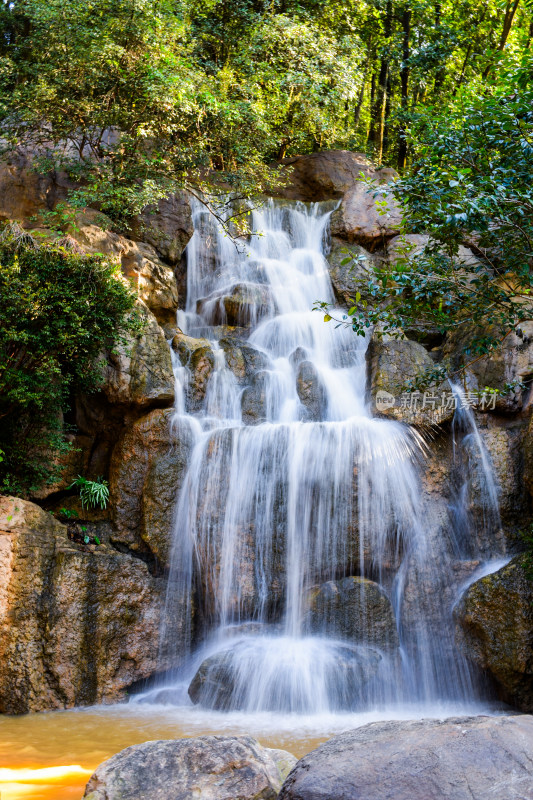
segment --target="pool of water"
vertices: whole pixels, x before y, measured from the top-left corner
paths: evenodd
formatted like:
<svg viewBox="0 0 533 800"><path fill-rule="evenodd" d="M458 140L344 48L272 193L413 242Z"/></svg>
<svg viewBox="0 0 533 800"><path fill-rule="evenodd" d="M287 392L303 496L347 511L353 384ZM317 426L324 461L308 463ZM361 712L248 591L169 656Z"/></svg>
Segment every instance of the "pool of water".
<svg viewBox="0 0 533 800"><path fill-rule="evenodd" d="M183 738L208 734L247 734L255 736L264 746L285 749L301 757L335 734L376 720L458 716L491 712L485 707L458 708L453 706L409 707L376 711L361 714L311 715L307 716L268 714L219 713L195 708L132 703L123 705L93 707L85 709L30 714L18 717L0 716L0 800L80 800L87 780L98 764L126 747L149 740Z"/></svg>

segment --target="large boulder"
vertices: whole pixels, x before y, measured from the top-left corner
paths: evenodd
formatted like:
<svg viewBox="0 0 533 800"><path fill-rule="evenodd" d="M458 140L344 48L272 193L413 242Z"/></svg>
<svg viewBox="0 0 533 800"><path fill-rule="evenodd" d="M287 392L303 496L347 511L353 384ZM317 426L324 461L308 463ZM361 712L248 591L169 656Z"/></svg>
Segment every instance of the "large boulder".
<svg viewBox="0 0 533 800"><path fill-rule="evenodd" d="M467 590L455 610L455 615L460 627L458 637L467 656L489 673L493 677L501 691L503 698L524 711L533 711L533 582L523 566L524 555L514 557L505 567L473 583Z"/></svg>
<svg viewBox="0 0 533 800"><path fill-rule="evenodd" d="M183 800L275 800L287 773L297 760L288 752L264 748L253 738L246 736L202 736L202 737L172 741L151 741L127 748L101 764L89 780L83 800L167 800L174 798Z"/></svg>
<svg viewBox="0 0 533 800"><path fill-rule="evenodd" d="M104 370L104 378L103 391L109 403L133 406L144 409L158 405L171 405L174 400L174 379L170 351L163 332L152 313L140 302L138 307L143 329L138 335L131 335L126 343L118 345L115 349L108 352Z"/></svg>
<svg viewBox="0 0 533 800"><path fill-rule="evenodd" d="M174 270L160 259L154 247L146 243L134 241L112 230L113 223L107 216L92 209L85 209L76 213L72 222L66 227L66 231L80 246L85 253L100 253L116 259L121 265L122 273L133 282L139 298L152 312L160 324L169 327L175 325L178 306L178 288Z"/></svg>
<svg viewBox="0 0 533 800"><path fill-rule="evenodd" d="M388 168L377 170L373 164L364 154L343 150L331 150L283 159L283 172L287 182L285 186L274 192L287 199L312 202L339 198L357 182L361 180L361 175L367 178L374 178L381 175L382 179L390 180L397 173Z"/></svg>
<svg viewBox="0 0 533 800"><path fill-rule="evenodd" d="M233 372L239 383L246 383L258 372L269 368L270 360L266 354L252 346L245 340L233 337L225 336L218 341L224 351L225 359L228 368Z"/></svg>
<svg viewBox="0 0 533 800"><path fill-rule="evenodd" d="M312 690L312 677L307 684L295 675L293 659L284 660L283 653L285 648L293 646L294 640L257 638L242 638L228 649L214 653L200 665L187 691L192 701L204 707L222 710L249 709L257 703L256 683L258 671L263 669L266 683L261 686L261 710L313 712L317 699ZM329 707L344 711L355 707L365 695L365 687L377 673L382 657L380 653L373 648L335 642L330 643L327 650L321 642L315 643L310 669L320 677L318 683L327 690ZM301 671L305 673L304 660ZM310 640L301 646L306 647Z"/></svg>
<svg viewBox="0 0 533 800"><path fill-rule="evenodd" d="M385 247L388 240L395 236L400 232L402 221L402 216L400 208L394 197L386 187L370 186L363 182L357 182L345 194L339 208L333 212L331 219L331 231L332 235L345 239L350 243L354 242L371 251Z"/></svg>
<svg viewBox="0 0 533 800"><path fill-rule="evenodd" d="M170 557L174 520L174 510L188 465L190 455L194 440L189 421L182 417L174 421L174 413L172 409L153 410L127 428L113 451L110 473L111 512L114 525L113 542L125 545L134 551L145 552L156 558L161 565L168 566Z"/></svg>
<svg viewBox="0 0 533 800"><path fill-rule="evenodd" d="M172 348L177 354L181 363L188 371L189 375L186 387L186 393L188 406L191 411L196 411L201 408L204 402L208 386L215 364L215 355L212 345L207 339L190 337L178 331L172 341Z"/></svg>
<svg viewBox="0 0 533 800"><path fill-rule="evenodd" d="M398 635L393 610L389 599L383 590L377 583L358 576L351 576L335 581L327 581L311 594L307 621L312 631L325 634L355 642L362 642L384 649L398 646Z"/></svg>
<svg viewBox="0 0 533 800"><path fill-rule="evenodd" d="M306 418L310 421L319 421L323 419L327 408L327 392L322 380L314 364L308 360L304 360L298 365L296 377L296 383L297 393L306 413Z"/></svg>
<svg viewBox="0 0 533 800"><path fill-rule="evenodd" d="M21 713L121 700L130 685L150 675L159 667L166 668L171 664L157 659L166 651L161 638L161 618L165 595L165 582L152 576L144 562L127 554L119 553L103 543L97 547L78 545L68 539L66 527L38 506L18 498L0 497L0 713Z"/></svg>
<svg viewBox="0 0 533 800"><path fill-rule="evenodd" d="M218 294L197 300L197 312L203 316L210 324L219 325L239 326L244 327L253 326L263 318L274 313L274 304L269 287L263 284L255 283L239 283L228 289L226 294Z"/></svg>
<svg viewBox="0 0 533 800"><path fill-rule="evenodd" d="M448 384L433 391L421 392L410 392L406 391L409 384L419 377L434 370L436 365L424 346L401 335L397 338L374 332L367 351L368 380L370 397L374 411L381 416L424 427L442 423L451 419L454 413L453 397Z"/></svg>
<svg viewBox="0 0 533 800"><path fill-rule="evenodd" d="M327 258L329 265L329 273L337 301L342 305L348 308L353 305L357 291L364 295L365 286L370 278L373 264L373 258L369 252L359 245L351 244L336 237L332 237L331 248ZM349 259L349 263L342 263Z"/></svg>
<svg viewBox="0 0 533 800"><path fill-rule="evenodd" d="M279 800L393 800L522 800L533 798L533 718L529 716L504 716L500 717L468 717L456 719L376 722L334 737L300 760L287 778L279 795Z"/></svg>

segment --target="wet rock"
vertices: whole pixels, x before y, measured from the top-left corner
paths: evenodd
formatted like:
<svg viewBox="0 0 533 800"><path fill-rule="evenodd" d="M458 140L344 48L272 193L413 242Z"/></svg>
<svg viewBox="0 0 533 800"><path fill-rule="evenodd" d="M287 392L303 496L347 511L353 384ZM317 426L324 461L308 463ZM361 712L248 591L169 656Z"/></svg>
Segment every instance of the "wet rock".
<svg viewBox="0 0 533 800"><path fill-rule="evenodd" d="M258 372L267 369L270 364L270 360L267 355L249 344L247 341L234 338L224 337L218 341L224 351L226 363L237 379L241 383L247 382Z"/></svg>
<svg viewBox="0 0 533 800"><path fill-rule="evenodd" d="M139 336L129 338L125 345L119 344L114 351L109 352L104 370L104 380L103 391L109 403L132 405L142 409L157 405L171 405L174 400L174 378L169 349L163 332L154 316L144 305L139 304L139 312L145 326Z"/></svg>
<svg viewBox="0 0 533 800"><path fill-rule="evenodd" d="M182 418L173 425L173 409L153 411L127 428L113 451L110 472L111 513L114 524L113 542L128 546L132 550L151 553L163 565L169 564L175 505L186 470L193 443L193 437L189 422Z"/></svg>
<svg viewBox="0 0 533 800"><path fill-rule="evenodd" d="M197 302L197 313L202 314L212 325L224 325L249 327L254 325L266 316L271 315L274 311L274 306L269 287L263 284L241 283L232 287L228 294L203 298Z"/></svg>
<svg viewBox="0 0 533 800"><path fill-rule="evenodd" d="M381 190L377 187L368 186L365 182L358 182L346 191L340 206L331 216L331 231L332 235L360 245L371 251L384 247L387 241L399 233L402 222L402 216L400 208L394 197L385 189Z"/></svg>
<svg viewBox="0 0 533 800"><path fill-rule="evenodd" d="M241 400L242 419L245 425L258 425L267 420L266 396L266 387L268 376L264 370L255 374L252 379L251 385L244 390Z"/></svg>
<svg viewBox="0 0 533 800"><path fill-rule="evenodd" d="M527 500L522 478L523 462L522 452L524 433L522 426L479 428L479 435L487 455L487 467L493 480L497 505L503 522L521 524L527 509ZM487 484L487 476L484 469L478 443L474 434L464 438L462 443L467 459L467 472L469 480L469 511L481 527L489 521L490 515L494 513L490 507L490 488ZM497 541L494 534L484 543L480 543L480 551L489 556L494 550Z"/></svg>
<svg viewBox="0 0 533 800"><path fill-rule="evenodd" d="M327 406L327 393L325 388L315 366L312 362L305 360L300 363L297 370L296 383L298 396L306 411L307 417L310 421L318 421L324 418Z"/></svg>
<svg viewBox="0 0 533 800"><path fill-rule="evenodd" d="M361 577L352 576L336 581L328 581L313 592L310 598L310 609L307 615L307 619L310 629L316 633L322 632L333 637L346 639L353 642L362 642L384 649L398 646L398 635L392 607L389 599L383 590L377 583Z"/></svg>
<svg viewBox="0 0 533 800"><path fill-rule="evenodd" d="M253 738L246 736L203 736L175 741L152 741L126 748L99 766L88 782L84 796L85 800L133 800L167 800L171 797L186 800L275 800L288 771L293 767L297 760L288 752L264 748Z"/></svg>
<svg viewBox="0 0 533 800"><path fill-rule="evenodd" d="M395 339L387 335L381 336L374 332L367 353L367 360L369 380L369 389L374 413L414 425L427 426L444 423L452 418L454 413L453 399L448 384L424 393L419 392L409 393L405 391L406 387L417 378L434 369L434 363L424 347L420 344L402 337Z"/></svg>
<svg viewBox="0 0 533 800"><path fill-rule="evenodd" d="M305 348L301 347L297 347L289 356L289 362L293 368L297 368L299 364L303 361L308 359L308 353Z"/></svg>
<svg viewBox="0 0 533 800"><path fill-rule="evenodd" d="M160 640L161 610L164 604L165 582L152 576L145 563L127 554L119 553L103 544L93 549L68 540L66 527L36 505L16 498L2 497L0 501L0 712L16 713L116 701L124 697L128 686L152 674L159 665L158 652L161 643L165 665L165 645Z"/></svg>
<svg viewBox="0 0 533 800"><path fill-rule="evenodd" d="M340 198L355 183L361 180L361 172L365 177L372 178L380 176L389 180L397 173L389 168L377 170L373 164L364 154L342 150L331 150L283 159L287 181L287 186L274 192L287 199L311 202Z"/></svg>
<svg viewBox="0 0 533 800"><path fill-rule="evenodd" d="M486 800L491 797L501 800L518 800L532 797L533 775L533 718L529 716L507 716L503 717L469 717L433 720L375 722L334 737L300 760L287 779L279 795L279 800L418 800Z"/></svg>
<svg viewBox="0 0 533 800"><path fill-rule="evenodd" d="M213 349L208 339L190 337L180 332L173 338L172 347L177 353L183 366L188 368L190 376L186 390L188 404L190 411L196 411L201 407L205 399L208 383L215 365L215 357Z"/></svg>
<svg viewBox="0 0 533 800"><path fill-rule="evenodd" d="M157 205L147 206L137 218L133 227L133 238L144 241L153 246L163 258L173 265L177 264L194 232L190 205L186 192L180 192L158 201Z"/></svg>
<svg viewBox="0 0 533 800"><path fill-rule="evenodd" d="M503 568L477 581L469 587L455 610L455 616L459 624L458 637L466 655L493 677L500 689L504 699L524 711L533 711L533 583L526 573L523 564L525 556L519 555Z"/></svg>
<svg viewBox="0 0 533 800"><path fill-rule="evenodd" d="M351 244L333 236L330 253L327 258L329 265L329 271L336 298L344 307L349 308L353 305L357 291L363 296L366 284L371 276L374 260L370 253L361 246L356 244ZM348 258L352 259L348 264L342 264Z"/></svg>
<svg viewBox="0 0 533 800"><path fill-rule="evenodd" d="M231 710L246 709L249 705L249 697L253 696L255 676L266 662L270 668L267 679L269 683L264 690L263 702L267 710L286 711L287 703L304 704L298 711L310 711L305 702L313 703L314 699L301 697L297 689L292 693L288 686L286 665L280 660L278 670L273 669L268 648L283 648L287 643L281 638L278 643L273 639L269 646L266 640L241 640L229 649L210 656L199 667L187 691L193 703L217 710ZM316 668L323 673L323 685L327 688L330 707L345 710L353 707L364 691L364 687L376 675L382 656L371 648L333 643L326 662L317 664ZM317 660L322 655L317 650ZM289 679L293 690L295 684Z"/></svg>

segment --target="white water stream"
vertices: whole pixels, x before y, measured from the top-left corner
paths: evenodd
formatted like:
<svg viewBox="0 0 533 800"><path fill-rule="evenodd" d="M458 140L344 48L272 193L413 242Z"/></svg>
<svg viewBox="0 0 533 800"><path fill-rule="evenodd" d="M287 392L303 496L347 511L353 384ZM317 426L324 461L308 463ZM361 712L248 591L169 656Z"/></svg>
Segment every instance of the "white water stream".
<svg viewBox="0 0 533 800"><path fill-rule="evenodd" d="M374 418L366 405L366 340L323 321L322 315L311 310L316 300L334 301L325 255L329 212L319 205L278 206L271 201L253 214L252 229L262 233L238 249L200 203L194 209L195 233L187 251L187 310L178 319L184 334L210 339L214 365L202 404L192 412L187 398L191 374L173 352L177 391L175 425L188 424L197 438L177 504L166 618L184 614L191 622L188 635L174 643L183 665L140 699L146 702L172 701L190 707L187 688L201 664L201 677L194 696L199 714L213 708L223 711L331 716L344 712L393 716L407 706L426 716L445 706L464 711L483 701L484 690L455 645L451 609L454 598L445 596L454 557L453 535L446 539L422 503L419 472L425 456L421 437L406 424ZM223 329L229 297L238 298L240 316L248 325L245 331ZM240 357L241 373L229 368Z"/></svg>

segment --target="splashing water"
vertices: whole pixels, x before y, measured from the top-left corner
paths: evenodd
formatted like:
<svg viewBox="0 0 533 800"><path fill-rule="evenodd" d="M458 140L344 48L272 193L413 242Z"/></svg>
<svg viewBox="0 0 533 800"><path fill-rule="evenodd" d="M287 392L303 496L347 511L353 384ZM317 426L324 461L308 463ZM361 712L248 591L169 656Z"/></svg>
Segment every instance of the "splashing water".
<svg viewBox="0 0 533 800"><path fill-rule="evenodd" d="M259 712L325 713L386 708L407 703L467 702L480 696L468 662L455 650L449 603L443 602L438 589L447 581L453 549L436 536L422 507L418 469L424 455L423 441L413 428L393 421L373 418L366 405L366 341L344 328L336 329L310 310L317 300L335 301L324 254L330 213L323 205L277 205L271 201L252 213L252 229L262 232L237 248L199 202L194 208L195 233L187 249L187 309L178 316L183 333L210 340L213 367L202 402L192 413L187 403L188 386L194 377L173 352L177 391L175 424L194 418L196 442L177 502L166 620L179 613L192 620L188 635L174 643L183 665L166 682L178 692L182 686L201 707ZM161 689L143 696L157 702Z"/></svg>

